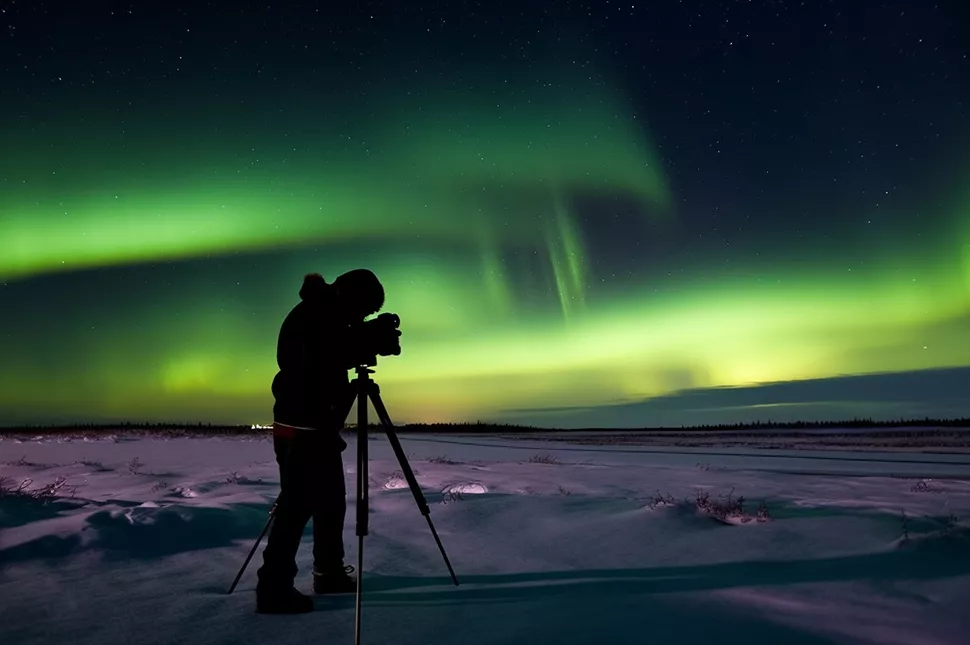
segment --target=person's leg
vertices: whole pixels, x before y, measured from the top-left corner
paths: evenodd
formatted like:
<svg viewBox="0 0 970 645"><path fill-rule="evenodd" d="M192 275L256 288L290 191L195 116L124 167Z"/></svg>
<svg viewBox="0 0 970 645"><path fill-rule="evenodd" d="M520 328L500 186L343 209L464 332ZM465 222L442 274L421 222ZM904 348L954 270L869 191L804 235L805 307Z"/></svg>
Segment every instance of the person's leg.
<svg viewBox="0 0 970 645"><path fill-rule="evenodd" d="M313 515L314 557L314 571L323 574L336 573L343 574L345 554L343 536L347 506L345 476L342 456L339 450L329 445L322 445L319 454L319 465L315 489L317 493Z"/></svg>
<svg viewBox="0 0 970 645"><path fill-rule="evenodd" d="M348 446L338 435L321 434L316 486L318 502L313 514L314 534L314 591L319 594L350 593L356 589L356 579L349 575L344 565L345 554L343 536L347 506L345 477L341 452Z"/></svg>
<svg viewBox="0 0 970 645"><path fill-rule="evenodd" d="M274 448L280 470L281 492L263 556L263 564L257 572L258 580L257 591L264 593L280 593L291 589L298 570L295 561L302 535L312 513L312 507L305 491L302 487L299 458L300 446L295 443L297 439L274 436Z"/></svg>

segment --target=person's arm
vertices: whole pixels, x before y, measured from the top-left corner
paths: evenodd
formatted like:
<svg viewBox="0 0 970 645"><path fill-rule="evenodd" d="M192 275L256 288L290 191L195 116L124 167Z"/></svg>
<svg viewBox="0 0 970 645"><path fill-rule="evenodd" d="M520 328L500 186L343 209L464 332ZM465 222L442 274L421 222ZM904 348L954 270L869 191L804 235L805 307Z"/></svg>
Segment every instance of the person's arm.
<svg viewBox="0 0 970 645"><path fill-rule="evenodd" d="M309 372L308 376L321 375L338 371L344 372L354 367L353 362L355 351L361 341L358 330L335 320L325 312L320 312L316 315L308 317L308 323L303 335L304 341L303 354L305 367Z"/></svg>
<svg viewBox="0 0 970 645"><path fill-rule="evenodd" d="M348 385L347 374L357 341L355 332L349 326L337 324L334 319L324 314L308 317L308 324L303 334L303 357L305 373L306 398L319 401L318 418L315 422L316 426L324 428L332 425L342 427L353 403Z"/></svg>

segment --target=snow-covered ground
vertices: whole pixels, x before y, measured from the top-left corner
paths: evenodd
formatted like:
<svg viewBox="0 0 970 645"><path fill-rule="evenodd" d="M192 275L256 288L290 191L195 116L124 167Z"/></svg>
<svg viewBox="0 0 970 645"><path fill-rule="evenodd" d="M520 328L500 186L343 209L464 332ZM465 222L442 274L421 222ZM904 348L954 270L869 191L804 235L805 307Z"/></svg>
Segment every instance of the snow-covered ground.
<svg viewBox="0 0 970 645"><path fill-rule="evenodd" d="M823 643L962 644L970 640L970 455L826 451L588 446L536 440L402 435L402 442L431 508L431 516L461 583L455 587L384 436L369 441L372 515L364 553L363 643L439 645L625 643L757 643L793 645ZM316 599L317 612L298 616L262 616L254 613L255 571L261 560L260 548L233 595L225 593L262 528L279 488L271 442L259 437L0 440L0 474L7 488L59 486L47 500L8 494L0 500L0 644L353 643L354 595ZM347 564L355 564L355 440L350 432L345 460L349 498L346 528ZM743 496L743 516L729 514L719 521L697 507L698 491L716 503ZM309 591L310 530L299 553L299 588Z"/></svg>

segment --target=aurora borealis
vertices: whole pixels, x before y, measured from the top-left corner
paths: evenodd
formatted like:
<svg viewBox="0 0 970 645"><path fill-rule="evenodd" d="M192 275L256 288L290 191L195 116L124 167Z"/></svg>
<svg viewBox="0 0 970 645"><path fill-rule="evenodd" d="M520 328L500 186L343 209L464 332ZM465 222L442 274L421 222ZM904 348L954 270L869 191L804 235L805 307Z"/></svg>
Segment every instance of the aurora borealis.
<svg viewBox="0 0 970 645"><path fill-rule="evenodd" d="M264 423L271 417L276 335L307 271L331 278L358 265L373 269L386 285L386 310L401 314L403 354L381 360L376 376L394 421L500 420L565 426L605 419L615 426L871 417L970 416L970 401L959 384L970 381L970 46L957 3L895 2L850 9L688 2L664 9L602 3L456 4L445 9L371 2L335 10L324 5L278 8L113 5L64 15L16 2L5 8L0 93L0 424L117 420ZM875 378L875 388L818 386ZM931 371L928 390L912 386L922 369Z"/></svg>

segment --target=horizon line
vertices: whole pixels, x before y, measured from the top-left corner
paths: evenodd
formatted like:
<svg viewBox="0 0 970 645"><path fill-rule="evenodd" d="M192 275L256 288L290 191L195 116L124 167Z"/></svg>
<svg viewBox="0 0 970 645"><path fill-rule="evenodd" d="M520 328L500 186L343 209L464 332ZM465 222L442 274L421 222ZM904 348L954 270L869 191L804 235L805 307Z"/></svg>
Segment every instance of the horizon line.
<svg viewBox="0 0 970 645"><path fill-rule="evenodd" d="M970 417L937 418L923 417L902 418L889 420L876 420L865 416L850 419L803 421L779 421L763 420L739 423L703 424L668 426L589 427L566 428L486 421L417 422L394 425L394 429L415 429L423 427L445 427L449 428L478 427L567 432L588 431L648 431L653 430L764 429L834 428L843 427L852 428L867 427L878 428L934 426L957 427L970 427ZM227 424L198 421L194 422L138 422L124 421L107 423L99 422L81 422L53 424L23 424L0 427L0 433L11 433L19 431L45 431L135 429L173 429L177 428L192 429L227 429L255 431L272 430L272 424L244 423ZM345 424L342 430L357 428L356 424ZM380 423L370 422L367 427L381 427Z"/></svg>

